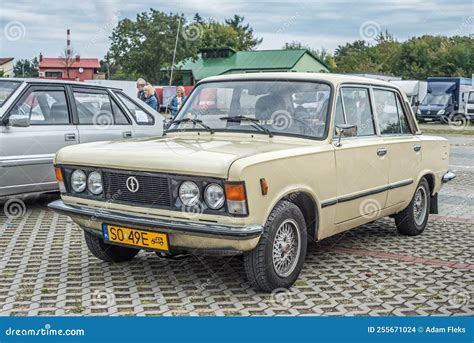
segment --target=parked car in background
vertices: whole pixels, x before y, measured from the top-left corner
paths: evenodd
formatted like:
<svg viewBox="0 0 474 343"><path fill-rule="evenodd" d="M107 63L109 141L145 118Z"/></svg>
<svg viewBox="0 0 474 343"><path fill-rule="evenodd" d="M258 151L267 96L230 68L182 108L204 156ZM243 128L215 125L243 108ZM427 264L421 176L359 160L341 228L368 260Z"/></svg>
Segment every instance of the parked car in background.
<svg viewBox="0 0 474 343"><path fill-rule="evenodd" d="M55 153L62 147L83 143L106 140L127 140L137 137L162 136L163 119L161 115L141 102L126 95L119 89L74 82L36 79L9 79L0 78L0 197L22 194L57 190L58 186L54 175L53 160Z"/></svg>
<svg viewBox="0 0 474 343"><path fill-rule="evenodd" d="M470 91L467 98L467 102L465 108L465 113L466 117L472 121L474 121L474 90L470 90Z"/></svg>
<svg viewBox="0 0 474 343"><path fill-rule="evenodd" d="M441 122L446 123L450 121L456 121L461 120L465 117L464 113L469 91L472 87L472 80L467 78L455 77L428 77L428 92L418 108L416 114L418 121L423 122Z"/></svg>
<svg viewBox="0 0 474 343"><path fill-rule="evenodd" d="M397 80L393 81L389 81L400 87L404 91L413 110L415 114L421 102L425 97L427 93L427 89L428 85L426 81L412 80Z"/></svg>
<svg viewBox="0 0 474 343"><path fill-rule="evenodd" d="M62 199L48 204L51 209L70 216L84 231L86 243L94 256L108 262L130 261L142 248L171 256L183 252L243 253L245 270L250 283L256 288L270 291L281 287L288 288L294 283L303 267L308 244L386 216L393 216L399 233L412 236L421 234L426 226L429 214L437 211L437 195L443 184L455 176L448 171L449 143L445 138L421 135L406 97L397 86L383 81L344 75L309 73L257 73L212 77L199 82L163 137L131 142L101 142L60 149L55 158L56 174L60 183Z"/></svg>

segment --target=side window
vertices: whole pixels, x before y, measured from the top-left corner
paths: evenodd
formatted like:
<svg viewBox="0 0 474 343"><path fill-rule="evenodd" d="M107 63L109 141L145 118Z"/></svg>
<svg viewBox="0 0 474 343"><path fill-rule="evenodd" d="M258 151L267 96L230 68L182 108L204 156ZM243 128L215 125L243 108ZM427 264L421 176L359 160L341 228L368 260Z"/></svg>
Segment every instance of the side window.
<svg viewBox="0 0 474 343"><path fill-rule="evenodd" d="M70 118L67 104L66 95L64 89L44 90L35 90L33 89L23 96L21 100L17 102L9 114L18 115L28 115L30 118L30 125L65 125L70 123Z"/></svg>
<svg viewBox="0 0 474 343"><path fill-rule="evenodd" d="M346 119L348 124L357 126L358 136L363 136L374 135L375 133L373 118L370 103L369 90L366 88L346 87L341 89L342 95L342 100Z"/></svg>
<svg viewBox="0 0 474 343"><path fill-rule="evenodd" d="M115 103L110 98L107 92L88 91L84 89L74 89L73 91L79 120L79 124L84 124L88 125L93 124L129 124L129 123L125 115Z"/></svg>
<svg viewBox="0 0 474 343"><path fill-rule="evenodd" d="M400 122L400 118L397 105L397 101L395 93L391 91L378 89L374 89L374 99L377 117L381 134L398 134L402 133L402 127Z"/></svg>
<svg viewBox="0 0 474 343"><path fill-rule="evenodd" d="M406 114L403 109L402 105L398 96L396 96L396 101L398 113L399 115L401 128L401 132L404 134L411 134L410 128Z"/></svg>
<svg viewBox="0 0 474 343"><path fill-rule="evenodd" d="M118 98L119 98L135 119L138 125L153 125L154 123L154 119L152 115L144 110L144 109L137 104L136 104L125 95L121 93L115 92Z"/></svg>

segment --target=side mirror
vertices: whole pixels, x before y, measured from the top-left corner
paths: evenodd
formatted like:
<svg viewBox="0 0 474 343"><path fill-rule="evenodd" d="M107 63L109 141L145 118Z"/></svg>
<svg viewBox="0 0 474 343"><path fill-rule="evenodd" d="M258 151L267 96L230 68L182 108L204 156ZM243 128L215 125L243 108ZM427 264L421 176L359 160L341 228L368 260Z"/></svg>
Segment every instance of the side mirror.
<svg viewBox="0 0 474 343"><path fill-rule="evenodd" d="M339 124L341 125L336 125L336 134L338 137L338 141L336 144L337 148L341 146L341 139L344 137L352 137L357 136L357 127L356 125L344 124Z"/></svg>
<svg viewBox="0 0 474 343"><path fill-rule="evenodd" d="M420 101L417 100L415 103L415 106L420 106Z"/></svg>
<svg viewBox="0 0 474 343"><path fill-rule="evenodd" d="M30 119L28 115L14 114L13 116L13 114L9 116L8 121L8 125L14 127L29 127L30 125Z"/></svg>

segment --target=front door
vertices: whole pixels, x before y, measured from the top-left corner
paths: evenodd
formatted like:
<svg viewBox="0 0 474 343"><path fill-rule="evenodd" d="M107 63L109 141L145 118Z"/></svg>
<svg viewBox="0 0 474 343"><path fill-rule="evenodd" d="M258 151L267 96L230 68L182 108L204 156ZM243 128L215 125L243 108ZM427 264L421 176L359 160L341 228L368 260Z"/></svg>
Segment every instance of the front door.
<svg viewBox="0 0 474 343"><path fill-rule="evenodd" d="M336 220L337 224L361 217L375 218L385 206L387 195L388 173L388 163L385 144L381 138L377 136L373 117L369 88L361 86L345 86L340 89L336 105L336 125L343 123L357 126L357 137L342 138L341 145L335 147L337 182L337 201Z"/></svg>
<svg viewBox="0 0 474 343"><path fill-rule="evenodd" d="M72 124L70 106L67 100L64 86L35 85L28 88L26 92L17 102L7 115L28 115L30 119L30 127L20 127L9 125L1 127L0 142L0 167L1 171L0 184L0 196L41 191L53 190L57 188L54 174L53 163L54 154L62 147L78 143L78 134L76 126Z"/></svg>

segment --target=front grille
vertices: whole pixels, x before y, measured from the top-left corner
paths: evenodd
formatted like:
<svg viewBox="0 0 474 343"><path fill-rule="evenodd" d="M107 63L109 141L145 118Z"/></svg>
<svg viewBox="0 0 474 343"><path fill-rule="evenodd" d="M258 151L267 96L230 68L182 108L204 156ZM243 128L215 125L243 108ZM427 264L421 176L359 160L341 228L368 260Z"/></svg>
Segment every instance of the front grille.
<svg viewBox="0 0 474 343"><path fill-rule="evenodd" d="M474 113L474 109L469 109L468 108L467 113Z"/></svg>
<svg viewBox="0 0 474 343"><path fill-rule="evenodd" d="M146 205L150 207L171 207L171 200L169 184L169 179L166 177L158 175L139 173L124 173L113 171L103 171L104 194L107 201L124 203L129 204ZM130 177L135 177L139 185L138 191L132 193L127 187L127 179Z"/></svg>

